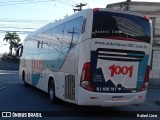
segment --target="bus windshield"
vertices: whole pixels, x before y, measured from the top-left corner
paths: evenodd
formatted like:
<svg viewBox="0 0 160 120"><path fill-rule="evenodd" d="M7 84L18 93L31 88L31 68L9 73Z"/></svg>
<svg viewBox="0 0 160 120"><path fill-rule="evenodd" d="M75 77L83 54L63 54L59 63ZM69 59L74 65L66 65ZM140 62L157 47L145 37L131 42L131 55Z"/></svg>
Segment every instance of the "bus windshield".
<svg viewBox="0 0 160 120"><path fill-rule="evenodd" d="M149 20L139 16L135 16L130 14L119 13L103 11L95 11L93 17L93 23L92 34L92 38L101 38L112 39L121 40L136 41L150 43L151 33L150 29L150 25Z"/></svg>

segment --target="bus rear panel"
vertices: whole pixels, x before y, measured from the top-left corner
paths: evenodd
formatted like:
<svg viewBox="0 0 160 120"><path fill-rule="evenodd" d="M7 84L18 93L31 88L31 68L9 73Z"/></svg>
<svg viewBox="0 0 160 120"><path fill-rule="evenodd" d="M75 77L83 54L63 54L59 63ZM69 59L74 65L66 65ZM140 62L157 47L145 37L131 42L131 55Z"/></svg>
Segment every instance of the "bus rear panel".
<svg viewBox="0 0 160 120"><path fill-rule="evenodd" d="M114 106L120 105L139 104L144 102L146 95L146 91L148 83L149 75L149 68L151 49L151 21L145 16L137 15L129 13L121 12L109 11L102 9L93 9L93 21L91 37L88 41L84 41L82 44L86 45L87 43L90 50L90 60L84 63L80 63L83 65L81 73L80 81L80 85L78 89L78 104L89 105ZM84 53L84 57L89 55Z"/></svg>

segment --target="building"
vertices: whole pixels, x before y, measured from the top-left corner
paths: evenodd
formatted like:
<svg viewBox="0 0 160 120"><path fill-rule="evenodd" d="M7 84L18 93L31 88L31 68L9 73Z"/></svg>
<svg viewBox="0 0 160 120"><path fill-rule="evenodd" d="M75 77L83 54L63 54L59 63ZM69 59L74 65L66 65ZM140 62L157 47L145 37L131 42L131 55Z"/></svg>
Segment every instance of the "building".
<svg viewBox="0 0 160 120"><path fill-rule="evenodd" d="M136 1L131 2L130 0L126 0L128 1L121 2L110 4L107 5L106 8L119 9L123 10L127 10L140 13L146 15L151 18L153 26L153 46L152 53L151 65L150 78L153 79L160 79L160 2L134 2ZM137 29L136 27L135 29Z"/></svg>

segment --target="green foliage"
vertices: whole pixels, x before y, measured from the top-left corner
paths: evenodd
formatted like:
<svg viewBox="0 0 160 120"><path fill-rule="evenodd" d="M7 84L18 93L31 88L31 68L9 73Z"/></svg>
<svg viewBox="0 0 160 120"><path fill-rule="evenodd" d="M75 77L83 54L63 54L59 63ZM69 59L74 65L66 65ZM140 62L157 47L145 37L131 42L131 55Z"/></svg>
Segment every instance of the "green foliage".
<svg viewBox="0 0 160 120"><path fill-rule="evenodd" d="M4 53L3 55L2 53L1 60L2 60L13 63L19 63L20 59L14 55Z"/></svg>
<svg viewBox="0 0 160 120"><path fill-rule="evenodd" d="M22 40L18 37L20 36L15 32L12 33L8 32L7 32L3 40L9 43L10 44L9 49L9 54L13 55L12 54L12 50L14 47L14 49L18 48L19 42Z"/></svg>

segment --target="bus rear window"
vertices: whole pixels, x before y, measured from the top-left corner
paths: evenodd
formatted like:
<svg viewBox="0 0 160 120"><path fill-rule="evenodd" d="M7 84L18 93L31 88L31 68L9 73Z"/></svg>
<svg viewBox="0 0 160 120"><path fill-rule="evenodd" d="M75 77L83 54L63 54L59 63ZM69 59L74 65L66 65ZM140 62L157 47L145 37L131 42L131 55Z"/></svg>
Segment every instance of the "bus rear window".
<svg viewBox="0 0 160 120"><path fill-rule="evenodd" d="M149 20L147 20L142 17L137 16L129 14L122 13L118 13L102 11L96 11L98 12L94 12L93 19L92 36L92 38L104 38L109 39L126 40L137 41L141 42L145 42L150 43L151 32Z"/></svg>

